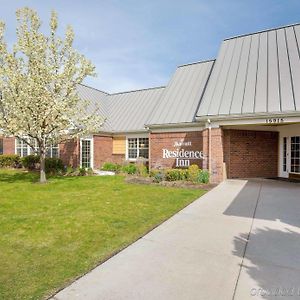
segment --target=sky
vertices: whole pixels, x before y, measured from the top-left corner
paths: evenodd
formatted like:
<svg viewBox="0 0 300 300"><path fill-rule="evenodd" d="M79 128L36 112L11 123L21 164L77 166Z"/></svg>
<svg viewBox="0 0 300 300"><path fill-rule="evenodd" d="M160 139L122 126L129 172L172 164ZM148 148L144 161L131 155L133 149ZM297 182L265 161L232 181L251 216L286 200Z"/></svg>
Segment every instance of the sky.
<svg viewBox="0 0 300 300"><path fill-rule="evenodd" d="M101 90L111 93L166 85L178 65L216 58L222 40L229 37L300 22L300 0L113 0L109 1L95 0L45 0L41 1L35 0L28 1L24 0L0 0L0 19L6 23L6 33L5 37L8 44L12 45L15 40L15 31L16 27L15 14L16 9L27 6L36 10L39 14L43 22L43 31L47 32L50 14L52 10L57 11L59 19L59 32L62 37L67 25L71 25L75 32L75 38L74 47L92 61L96 68L97 77L90 77L85 79L84 83Z"/></svg>

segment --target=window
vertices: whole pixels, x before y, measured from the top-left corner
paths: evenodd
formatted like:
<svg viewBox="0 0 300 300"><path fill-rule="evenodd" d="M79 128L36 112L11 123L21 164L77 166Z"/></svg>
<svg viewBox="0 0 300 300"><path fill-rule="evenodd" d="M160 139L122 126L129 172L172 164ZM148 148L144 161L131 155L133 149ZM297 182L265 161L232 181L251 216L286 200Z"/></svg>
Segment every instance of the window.
<svg viewBox="0 0 300 300"><path fill-rule="evenodd" d="M295 137L291 137L291 172L296 173L300 173L300 136L293 136Z"/></svg>
<svg viewBox="0 0 300 300"><path fill-rule="evenodd" d="M29 155L30 153L30 149L29 145L25 143L25 141L18 138L16 140L16 154L20 156L20 157L24 157Z"/></svg>
<svg viewBox="0 0 300 300"><path fill-rule="evenodd" d="M52 146L47 149L46 157L57 158L59 157L59 146L57 145L50 145Z"/></svg>
<svg viewBox="0 0 300 300"><path fill-rule="evenodd" d="M132 159L143 158L148 159L149 155L149 139L147 138L128 138L128 159Z"/></svg>
<svg viewBox="0 0 300 300"><path fill-rule="evenodd" d="M16 155L17 153L20 157L24 157L26 156L35 154L39 154L39 148L36 142L35 143L34 151L29 145L27 145L25 141L18 138L16 140ZM48 148L46 153L46 157L52 157L50 158L57 157L55 158L59 157L59 146L57 145L53 145Z"/></svg>

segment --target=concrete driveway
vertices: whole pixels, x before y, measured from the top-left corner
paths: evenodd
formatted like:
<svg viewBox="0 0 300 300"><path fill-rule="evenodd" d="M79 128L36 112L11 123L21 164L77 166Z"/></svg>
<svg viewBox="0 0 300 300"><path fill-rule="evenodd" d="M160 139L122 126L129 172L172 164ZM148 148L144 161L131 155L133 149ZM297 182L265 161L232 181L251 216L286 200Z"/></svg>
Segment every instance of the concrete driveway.
<svg viewBox="0 0 300 300"><path fill-rule="evenodd" d="M58 300L69 299L126 300L145 299L153 300L224 299L300 299L300 184L277 181L256 179L258 180L229 180L223 183L187 207L145 236L57 294L53 299Z"/></svg>

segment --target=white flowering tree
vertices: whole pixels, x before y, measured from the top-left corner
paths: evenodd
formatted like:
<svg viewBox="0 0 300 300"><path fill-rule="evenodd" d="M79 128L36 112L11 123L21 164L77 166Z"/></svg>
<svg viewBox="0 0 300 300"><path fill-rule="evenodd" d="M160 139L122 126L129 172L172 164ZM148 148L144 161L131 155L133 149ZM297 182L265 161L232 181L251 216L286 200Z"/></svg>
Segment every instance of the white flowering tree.
<svg viewBox="0 0 300 300"><path fill-rule="evenodd" d="M57 33L58 22L56 13L52 12L50 23L50 34L46 35L41 32L41 21L37 13L28 7L17 10L16 14L18 23L16 32L17 36L16 42L10 51L4 39L5 26L3 22L0 23L0 128L7 135L12 135L22 140L40 155L40 182L46 182L45 165L46 150L52 145L90 133L100 130L101 119L96 111L87 113L90 102L81 100L77 94L76 87L86 76L94 75L94 67L91 62L73 48L74 33L71 27L67 28L64 39L58 38Z"/></svg>

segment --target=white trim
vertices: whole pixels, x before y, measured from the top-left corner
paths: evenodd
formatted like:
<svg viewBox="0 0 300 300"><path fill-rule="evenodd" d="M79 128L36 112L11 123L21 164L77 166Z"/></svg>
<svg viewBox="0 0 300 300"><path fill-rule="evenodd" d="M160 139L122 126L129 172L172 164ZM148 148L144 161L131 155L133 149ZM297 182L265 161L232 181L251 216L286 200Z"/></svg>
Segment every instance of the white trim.
<svg viewBox="0 0 300 300"><path fill-rule="evenodd" d="M213 128L222 126L239 125L265 125L269 126L274 125L285 125L291 123L300 123L300 119L299 112L296 116L274 115L268 115L260 117L254 117L250 118L250 117L231 118L230 116L227 116L227 118L213 119L211 119L212 126ZM268 123L269 120L274 120L279 122L269 123Z"/></svg>
<svg viewBox="0 0 300 300"><path fill-rule="evenodd" d="M206 128L203 126L199 126L199 125L196 127L182 127L164 128L151 128L150 131L152 133L168 133L185 132L191 132L202 131Z"/></svg>
<svg viewBox="0 0 300 300"><path fill-rule="evenodd" d="M90 142L90 168L93 169L94 167L94 138L92 137L87 137L83 138L80 138L80 150L79 148L80 156L80 167L82 167L82 141L85 140L91 141Z"/></svg>
<svg viewBox="0 0 300 300"><path fill-rule="evenodd" d="M141 135L136 134L126 135L126 146L125 157L126 161L133 162L137 161L137 158L129 158L128 153L129 152L128 145L128 139L132 138L136 138L137 140L137 157L139 153L139 146L138 148L139 143L139 139L142 138L147 138L148 140L148 159L144 159L147 161L149 161L150 157L150 138L149 133L145 134L141 134Z"/></svg>

